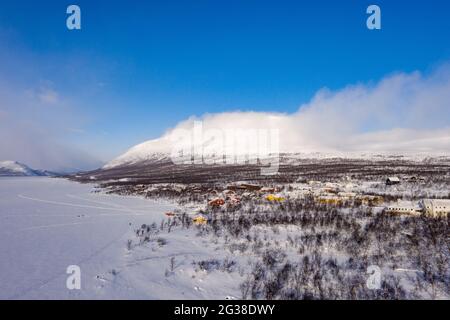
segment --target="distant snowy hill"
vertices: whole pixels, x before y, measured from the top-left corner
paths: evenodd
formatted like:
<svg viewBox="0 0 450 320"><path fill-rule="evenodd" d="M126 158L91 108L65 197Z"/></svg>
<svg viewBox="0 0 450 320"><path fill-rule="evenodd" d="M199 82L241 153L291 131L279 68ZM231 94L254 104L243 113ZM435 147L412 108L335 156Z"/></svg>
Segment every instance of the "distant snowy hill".
<svg viewBox="0 0 450 320"><path fill-rule="evenodd" d="M144 142L129 149L127 152L106 164L102 169L110 169L126 165L131 165L140 163L145 162L149 162L170 161L170 155L171 143L168 139L162 138L160 139L152 140Z"/></svg>
<svg viewBox="0 0 450 320"><path fill-rule="evenodd" d="M0 161L0 176L48 176L52 175L52 174L46 171L36 170L32 169L29 167L21 163L14 161Z"/></svg>

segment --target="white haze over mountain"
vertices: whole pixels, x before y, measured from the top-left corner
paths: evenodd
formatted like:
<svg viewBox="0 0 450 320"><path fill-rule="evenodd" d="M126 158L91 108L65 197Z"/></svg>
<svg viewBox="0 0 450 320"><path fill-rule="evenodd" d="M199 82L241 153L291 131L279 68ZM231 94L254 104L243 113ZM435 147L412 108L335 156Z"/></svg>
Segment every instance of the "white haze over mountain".
<svg viewBox="0 0 450 320"><path fill-rule="evenodd" d="M192 130L195 121L202 121L203 131L212 130L224 130L254 129L261 130L274 129L279 130L280 152L321 153L348 156L353 154L370 153L416 155L450 155L450 65L446 64L427 75L415 72L409 74L401 73L390 75L375 84L355 84L338 91L320 90L309 103L301 106L298 111L292 114L257 112L229 112L214 114L207 114L199 118L192 117L180 123L174 128L169 130L159 139L148 141L132 148L126 153L108 164L107 167L154 158L156 153L170 154L173 144L173 134L182 130Z"/></svg>
<svg viewBox="0 0 450 320"><path fill-rule="evenodd" d="M102 163L86 152L67 142L67 136L72 125L76 125L79 121L79 117L73 107L67 106L63 98L50 86L44 85L33 88L25 88L9 83L0 77L0 161L9 160L19 161L35 168L51 170L63 172L87 169L94 169Z"/></svg>

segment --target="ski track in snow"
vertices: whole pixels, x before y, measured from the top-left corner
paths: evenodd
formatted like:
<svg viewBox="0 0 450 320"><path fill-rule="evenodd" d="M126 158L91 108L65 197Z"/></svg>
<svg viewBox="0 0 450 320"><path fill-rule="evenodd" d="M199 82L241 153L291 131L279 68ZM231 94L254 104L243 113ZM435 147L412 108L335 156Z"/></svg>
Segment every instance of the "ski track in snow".
<svg viewBox="0 0 450 320"><path fill-rule="evenodd" d="M204 253L194 252L183 252L181 253L176 253L167 255L159 256L155 256L140 258L135 259L132 261L124 265L124 267L132 267L138 265L142 262L151 260L164 259L175 257L183 256L187 257L188 256L200 256L204 255Z"/></svg>
<svg viewBox="0 0 450 320"><path fill-rule="evenodd" d="M103 207L86 205L70 203L55 201L36 198L25 196L19 193L18 197L21 198L28 200L45 203L57 205L67 206L83 208L95 209L104 210L108 210L124 212L130 212L130 210L122 208L119 208Z"/></svg>
<svg viewBox="0 0 450 320"><path fill-rule="evenodd" d="M58 224L49 225L35 226L31 227L22 229L18 231L28 231L40 229L56 228L61 227L74 226L78 225L91 224L97 224L102 222L74 222L76 223Z"/></svg>
<svg viewBox="0 0 450 320"><path fill-rule="evenodd" d="M86 199L86 198L70 194L67 194L67 197L88 202L97 203L97 204L106 205L111 207L125 209L123 210L133 211L133 210L125 206L117 204L111 202L111 203L100 201L98 201L90 199Z"/></svg>

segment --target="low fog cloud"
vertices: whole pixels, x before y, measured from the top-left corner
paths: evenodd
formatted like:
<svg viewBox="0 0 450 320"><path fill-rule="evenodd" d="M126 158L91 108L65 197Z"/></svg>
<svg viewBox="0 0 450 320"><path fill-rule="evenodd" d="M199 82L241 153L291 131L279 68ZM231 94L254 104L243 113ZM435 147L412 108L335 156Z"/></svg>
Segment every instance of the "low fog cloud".
<svg viewBox="0 0 450 320"><path fill-rule="evenodd" d="M31 88L23 88L0 80L0 160L12 160L24 163L34 168L62 171L92 169L97 167L101 164L90 155L71 144L69 137L72 127L77 125L77 118L75 110L68 105L52 87L50 83L42 83Z"/></svg>
<svg viewBox="0 0 450 320"><path fill-rule="evenodd" d="M376 84L361 84L350 86L338 91L320 90L309 103L301 106L297 112L292 114L253 112L231 112L205 115L199 119L191 118L178 124L174 129L168 131L163 137L165 141L175 129L190 129L195 121L202 120L204 130L213 129L225 130L234 129L278 129L280 133L280 151L285 152L291 151L308 153L315 152L331 152L345 154L365 152L388 153L415 153L446 154L450 153L450 65L444 65L427 75L416 72L408 74L400 73L387 76ZM148 143L157 147L158 143L154 141Z"/></svg>

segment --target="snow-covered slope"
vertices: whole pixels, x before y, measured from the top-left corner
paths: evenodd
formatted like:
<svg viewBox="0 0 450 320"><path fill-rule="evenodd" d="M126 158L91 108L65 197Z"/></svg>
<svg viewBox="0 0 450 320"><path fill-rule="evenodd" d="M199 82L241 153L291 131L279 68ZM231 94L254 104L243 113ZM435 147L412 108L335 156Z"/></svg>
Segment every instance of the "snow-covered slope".
<svg viewBox="0 0 450 320"><path fill-rule="evenodd" d="M368 152L340 152L336 151L322 152L291 152L281 151L279 159L281 164L294 164L299 161L307 159L331 159L335 158L346 159L375 160L373 161L394 160L425 161L432 162L436 160L443 161L450 161L450 154L431 154L426 152L422 153L418 153ZM138 164L172 161L172 151L173 143L166 135L161 138L154 140L150 140L135 146L130 149L122 155L106 164L102 169L110 169L123 166L130 166ZM208 147L211 143L205 143L202 145L194 146L195 150L203 150L202 147ZM248 155L249 158L262 158L257 156ZM208 155L204 154L199 156L207 159Z"/></svg>
<svg viewBox="0 0 450 320"><path fill-rule="evenodd" d="M46 173L38 170L34 170L23 164L15 161L0 161L0 176L43 176L47 175Z"/></svg>
<svg viewBox="0 0 450 320"><path fill-rule="evenodd" d="M128 165L136 164L142 162L150 161L155 162L159 161L168 160L170 156L171 143L169 139L162 138L160 139L152 140L142 143L131 148L127 152L106 164L102 169L109 169L121 166Z"/></svg>

